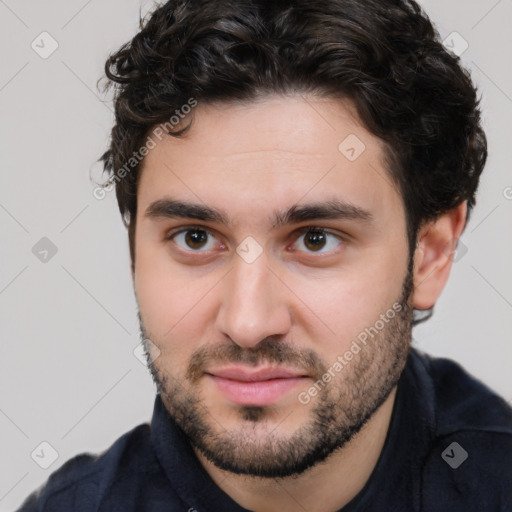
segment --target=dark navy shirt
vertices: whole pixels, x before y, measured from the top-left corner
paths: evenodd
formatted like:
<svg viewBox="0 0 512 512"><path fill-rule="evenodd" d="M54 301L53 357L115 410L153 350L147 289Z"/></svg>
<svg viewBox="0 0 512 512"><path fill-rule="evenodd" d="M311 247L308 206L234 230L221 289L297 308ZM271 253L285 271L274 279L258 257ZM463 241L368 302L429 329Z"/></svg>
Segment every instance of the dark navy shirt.
<svg viewBox="0 0 512 512"><path fill-rule="evenodd" d="M426 355L416 349L411 349L407 363L399 382L389 430L378 462L364 488L341 510L345 512L379 511L386 512L463 512L512 511L512 409L504 400L467 373L455 362ZM122 436L107 450L99 455L83 454L73 458L52 474L44 485L29 496L19 510L23 512L90 512L94 511L111 512L206 512L210 511L239 512L245 511L216 485L201 466L186 438L167 413L161 398L157 394L151 424L142 424Z"/></svg>

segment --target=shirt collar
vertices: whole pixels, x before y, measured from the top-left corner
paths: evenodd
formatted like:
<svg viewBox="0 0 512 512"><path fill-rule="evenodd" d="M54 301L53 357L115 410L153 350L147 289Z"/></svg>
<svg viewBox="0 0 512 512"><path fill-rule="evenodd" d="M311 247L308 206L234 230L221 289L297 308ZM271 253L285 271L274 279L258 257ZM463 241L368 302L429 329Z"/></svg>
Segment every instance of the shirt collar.
<svg viewBox="0 0 512 512"><path fill-rule="evenodd" d="M241 507L216 485L199 462L186 436L174 421L167 411L159 393L155 400L154 411L151 426L151 437L156 456L172 486L183 502L192 508L202 512L209 511L242 512L247 510Z"/></svg>

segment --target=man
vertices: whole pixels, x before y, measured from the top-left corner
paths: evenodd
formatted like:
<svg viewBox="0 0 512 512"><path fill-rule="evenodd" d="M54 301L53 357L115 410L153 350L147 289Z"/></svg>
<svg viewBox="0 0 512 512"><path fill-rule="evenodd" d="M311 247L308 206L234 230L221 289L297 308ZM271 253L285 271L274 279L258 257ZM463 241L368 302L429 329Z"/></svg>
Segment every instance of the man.
<svg viewBox="0 0 512 512"><path fill-rule="evenodd" d="M445 50L426 15L413 1L371 0L209 2L176 0L157 8L131 42L106 62L106 74L116 86L116 120L109 149L102 157L128 230L133 279L147 361L158 389L152 421L130 431L99 456L81 455L62 466L42 489L25 500L22 511L307 511L512 511L510 472L512 449L512 411L506 402L451 361L432 358L411 347L412 324L429 316L448 279L457 242L470 213L487 152L474 86L456 57Z"/></svg>

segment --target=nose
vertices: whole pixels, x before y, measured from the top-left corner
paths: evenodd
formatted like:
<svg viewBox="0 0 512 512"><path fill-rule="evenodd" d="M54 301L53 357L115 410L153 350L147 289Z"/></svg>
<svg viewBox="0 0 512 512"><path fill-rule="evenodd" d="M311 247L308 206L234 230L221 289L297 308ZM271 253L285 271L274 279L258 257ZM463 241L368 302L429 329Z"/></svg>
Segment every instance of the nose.
<svg viewBox="0 0 512 512"><path fill-rule="evenodd" d="M216 321L217 332L242 347L248 348L253 347L269 336L280 336L288 333L291 326L291 317L287 301L290 293L274 271L270 269L263 253L256 261L249 263L237 257L233 267L223 280L222 299Z"/></svg>

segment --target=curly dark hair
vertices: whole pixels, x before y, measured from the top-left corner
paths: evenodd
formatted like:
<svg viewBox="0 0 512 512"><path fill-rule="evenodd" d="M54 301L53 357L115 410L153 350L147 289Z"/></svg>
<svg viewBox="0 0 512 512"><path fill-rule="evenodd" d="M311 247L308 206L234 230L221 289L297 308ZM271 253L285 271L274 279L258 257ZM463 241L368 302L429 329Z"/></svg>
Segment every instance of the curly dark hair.
<svg viewBox="0 0 512 512"><path fill-rule="evenodd" d="M111 186L114 180L119 208L128 231L132 268L135 260L134 241L139 161L130 160L155 125L167 122L172 115L193 99L199 103L218 102L250 102L269 94L310 93L320 97L347 98L353 102L365 127L385 142L387 168L404 201L409 243L412 255L420 225L467 201L469 213L475 202L475 194L487 154L486 138L480 123L479 99L469 73L461 67L459 58L446 50L428 17L414 0L170 0L140 20L140 32L107 59L105 66L107 81L105 90L114 85L115 124L112 130L110 148L100 157ZM190 124L178 130L169 130L170 136L181 137L190 128ZM121 180L115 172L124 167ZM126 171L127 161L132 167Z"/></svg>

